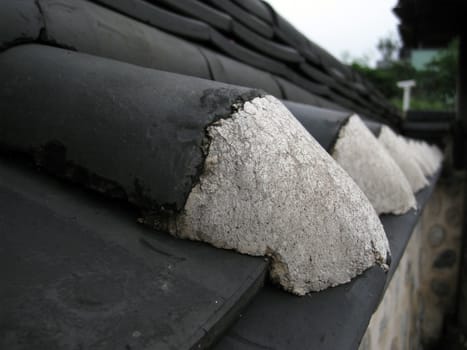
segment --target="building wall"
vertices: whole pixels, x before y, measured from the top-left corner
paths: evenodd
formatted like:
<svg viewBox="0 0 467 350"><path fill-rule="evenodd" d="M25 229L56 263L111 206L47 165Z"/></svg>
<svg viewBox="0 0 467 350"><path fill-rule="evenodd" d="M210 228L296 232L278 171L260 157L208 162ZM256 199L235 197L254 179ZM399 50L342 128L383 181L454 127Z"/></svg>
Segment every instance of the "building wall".
<svg viewBox="0 0 467 350"><path fill-rule="evenodd" d="M455 181L441 180L424 210L409 242L405 252L380 304L373 316L360 346L360 350L373 349L415 349L428 348L436 342L441 334L444 318L454 312L454 306L459 262L460 240L462 224L463 186L461 181Z"/></svg>
<svg viewBox="0 0 467 350"><path fill-rule="evenodd" d="M441 51L442 50L432 49L413 49L415 50L411 50L410 57L410 62L413 67L417 70L423 70L425 69L427 64L435 58Z"/></svg>

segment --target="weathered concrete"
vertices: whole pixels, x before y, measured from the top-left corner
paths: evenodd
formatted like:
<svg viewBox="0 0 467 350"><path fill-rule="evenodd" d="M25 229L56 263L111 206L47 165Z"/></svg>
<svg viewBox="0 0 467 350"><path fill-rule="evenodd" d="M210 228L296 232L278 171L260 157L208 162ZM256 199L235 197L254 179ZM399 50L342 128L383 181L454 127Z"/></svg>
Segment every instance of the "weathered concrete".
<svg viewBox="0 0 467 350"><path fill-rule="evenodd" d="M333 156L336 160L350 175L360 187L368 198L378 214L385 213L403 214L412 208L416 208L416 201L411 189L411 187L404 174L394 160L357 115L353 115L341 130L333 151Z"/></svg>
<svg viewBox="0 0 467 350"><path fill-rule="evenodd" d="M426 144L427 150L429 153L431 158L434 165L435 172L441 167L443 160L443 154L441 150L435 145L430 145Z"/></svg>
<svg viewBox="0 0 467 350"><path fill-rule="evenodd" d="M420 166L423 172L426 176L430 176L436 172L440 167L442 162L443 156L441 152L438 147L433 145L429 146L426 142L411 140L405 140L408 148Z"/></svg>
<svg viewBox="0 0 467 350"><path fill-rule="evenodd" d="M437 171L441 166L443 159L443 155L440 149L435 145L430 145L426 143L421 144L425 150L432 165L433 173Z"/></svg>
<svg viewBox="0 0 467 350"><path fill-rule="evenodd" d="M429 165L427 161L423 155L424 154L420 152L420 148L417 143L413 140L404 139L408 153L410 153L417 163L425 176L430 176L432 172Z"/></svg>
<svg viewBox="0 0 467 350"><path fill-rule="evenodd" d="M419 165L410 152L408 152L407 145L404 139L396 134L387 126L382 126L378 139L398 165L406 177L414 193L417 192L429 184L423 173Z"/></svg>
<svg viewBox="0 0 467 350"><path fill-rule="evenodd" d="M381 224L372 206L359 188L279 101L269 95L247 102L229 118L220 120L206 129L210 143L202 175L199 182L191 191L182 214L169 224L170 231L180 237L204 241L221 248L232 249L251 255L268 255L272 260L271 277L285 289L299 295L344 283L376 263L384 267L389 253L388 242Z"/></svg>

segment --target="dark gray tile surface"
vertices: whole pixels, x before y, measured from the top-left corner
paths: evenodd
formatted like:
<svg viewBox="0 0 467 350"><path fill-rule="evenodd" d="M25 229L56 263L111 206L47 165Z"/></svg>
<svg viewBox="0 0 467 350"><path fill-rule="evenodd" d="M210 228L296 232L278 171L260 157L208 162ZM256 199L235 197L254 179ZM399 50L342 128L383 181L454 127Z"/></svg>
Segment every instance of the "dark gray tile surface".
<svg viewBox="0 0 467 350"><path fill-rule="evenodd" d="M209 345L230 323L263 283L267 264L262 258L255 258L193 242L176 239L165 233L152 230L136 222L137 212L126 206L40 174L33 169L0 160L0 262L2 279L0 285L0 349L52 349L189 349L193 347Z"/></svg>

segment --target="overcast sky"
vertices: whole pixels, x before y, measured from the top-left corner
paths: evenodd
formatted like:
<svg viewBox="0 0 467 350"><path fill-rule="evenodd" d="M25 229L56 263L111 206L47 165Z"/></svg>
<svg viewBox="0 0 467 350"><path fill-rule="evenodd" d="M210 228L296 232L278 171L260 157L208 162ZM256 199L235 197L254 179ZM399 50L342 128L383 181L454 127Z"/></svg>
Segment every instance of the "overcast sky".
<svg viewBox="0 0 467 350"><path fill-rule="evenodd" d="M344 52L348 52L352 58L360 58L364 56L369 56L373 64L379 58L376 46L379 38L386 37L390 34L398 38L397 27L398 21L392 11L398 0L267 0L277 11L310 39L330 52L339 59L342 59Z"/></svg>

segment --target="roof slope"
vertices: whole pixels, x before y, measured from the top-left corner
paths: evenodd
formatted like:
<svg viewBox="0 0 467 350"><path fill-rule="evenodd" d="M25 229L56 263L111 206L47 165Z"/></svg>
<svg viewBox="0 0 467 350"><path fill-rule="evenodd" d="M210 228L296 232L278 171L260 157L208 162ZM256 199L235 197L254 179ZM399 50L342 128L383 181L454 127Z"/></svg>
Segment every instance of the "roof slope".
<svg viewBox="0 0 467 350"><path fill-rule="evenodd" d="M363 115L384 120L390 123L397 123L399 119L398 113L371 85L348 67L342 64L324 50L306 38L271 8L261 1L252 0L251 5L225 0L218 2L187 0L181 2L132 0L99 0L97 5L85 0L37 0L38 9L30 8L20 13L27 19L27 32L18 29L15 38L2 41L1 45L6 46L18 39L42 42L159 69L263 89L279 98L285 98L299 102L311 103L320 98L322 107L331 107L335 104ZM229 77L229 82L220 74L213 74L212 60L207 59L208 54L223 62L224 69ZM10 4L15 0L7 0L6 11L2 11L2 21L18 15L19 7ZM241 63L251 66L249 80L234 72ZM293 90L284 86L283 81L293 85ZM266 83L262 76L268 76L271 81ZM36 25L39 10L40 28ZM226 56L234 59L227 61ZM247 12L253 8L254 12Z"/></svg>
<svg viewBox="0 0 467 350"><path fill-rule="evenodd" d="M338 135L355 112L361 114L368 137L379 136L385 124L399 125L399 116L368 82L302 35L268 5L260 0L150 0L5 0L0 3L0 108L4 116L0 120L0 201L0 259L6 283L1 283L0 347L9 349L36 348L169 348L184 349L208 347L219 341L219 348L301 347L305 344L326 349L354 349L393 272L420 212L381 217L387 236L375 211L359 187L331 157ZM429 176L439 167L440 152L418 143L411 143L414 156ZM166 231L232 249L233 232L242 238L243 252L264 255L268 258L255 258L169 237ZM269 284L262 289L267 270L286 288L300 294L342 283L362 272L349 283L298 299ZM210 230L176 227L187 211L187 200ZM430 178L431 187L417 193L418 204L422 208L438 175ZM213 191L214 176L228 181L223 190ZM323 265L318 280L301 272ZM225 208L218 213L212 194L221 194ZM385 270L390 261L388 238L393 253L389 275ZM365 265L352 258L361 254L368 258ZM420 160L426 152L433 154L427 164ZM287 268L299 262L292 278ZM242 311L247 316L230 328ZM352 260L336 273L336 269L347 259ZM267 93L282 99L289 110ZM278 252L287 252L287 260L281 260Z"/></svg>

